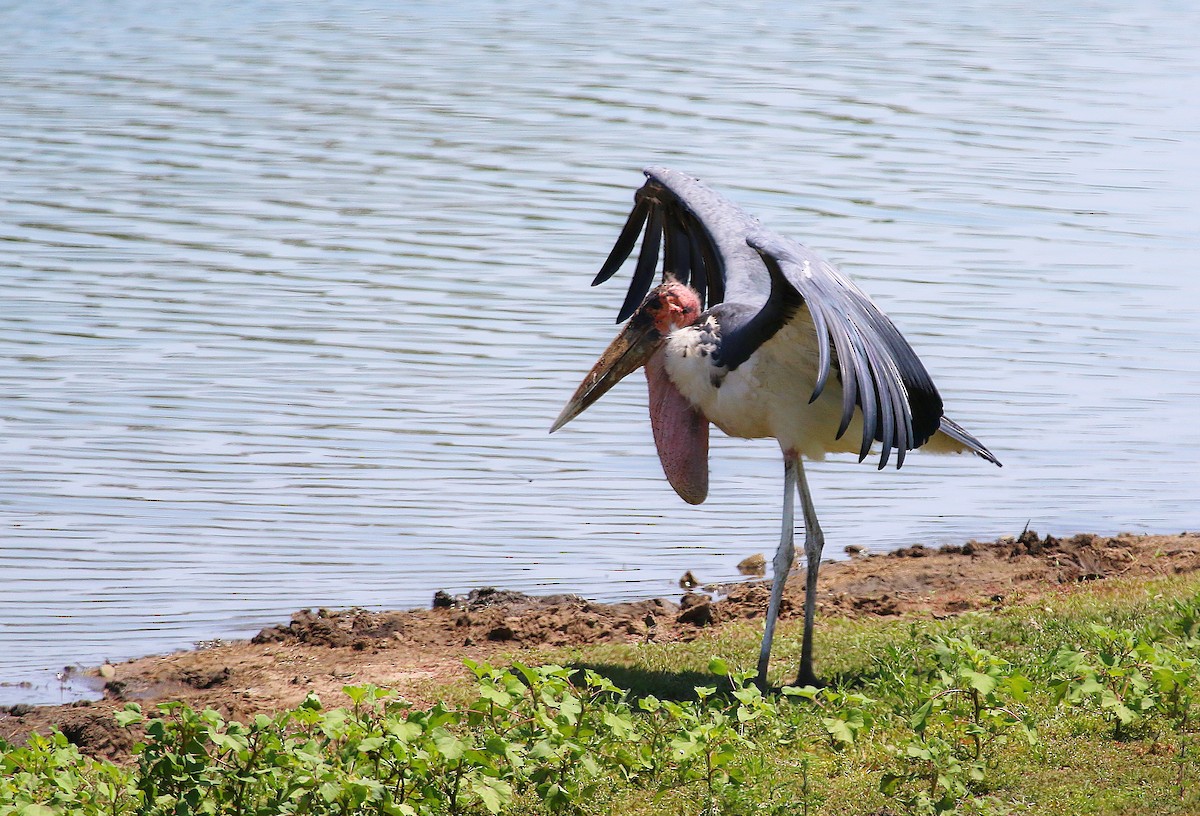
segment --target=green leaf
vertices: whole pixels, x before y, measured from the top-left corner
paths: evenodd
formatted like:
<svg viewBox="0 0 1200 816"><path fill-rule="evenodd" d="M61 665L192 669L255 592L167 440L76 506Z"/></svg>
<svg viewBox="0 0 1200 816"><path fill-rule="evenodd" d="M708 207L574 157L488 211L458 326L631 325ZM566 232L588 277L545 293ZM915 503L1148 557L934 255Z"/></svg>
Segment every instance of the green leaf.
<svg viewBox="0 0 1200 816"><path fill-rule="evenodd" d="M755 686L736 689L733 693L734 698L740 702L747 705L752 705L762 700L762 691Z"/></svg>
<svg viewBox="0 0 1200 816"><path fill-rule="evenodd" d="M556 783L552 783L548 787L544 796L546 803L551 806L551 810L558 810L563 809L570 804L571 798L571 791L565 787Z"/></svg>
<svg viewBox="0 0 1200 816"><path fill-rule="evenodd" d="M140 706L134 703L129 703L124 710L116 713L115 718L119 726L126 727L132 724L142 722L144 718Z"/></svg>
<svg viewBox="0 0 1200 816"><path fill-rule="evenodd" d="M325 802L331 803L337 800L340 792L338 787L332 783L327 782L319 786L318 793Z"/></svg>
<svg viewBox="0 0 1200 816"><path fill-rule="evenodd" d="M439 726L433 730L431 735L438 752L447 760L454 762L462 757L465 747L463 742L444 728Z"/></svg>
<svg viewBox="0 0 1200 816"><path fill-rule="evenodd" d="M384 738L379 736L374 736L360 740L357 747L358 753L368 753L377 751L384 745Z"/></svg>
<svg viewBox="0 0 1200 816"><path fill-rule="evenodd" d="M1023 675L1018 673L1014 673L1008 677L1005 684L1009 695L1017 702L1024 702L1027 698L1029 693L1033 688L1033 683Z"/></svg>
<svg viewBox="0 0 1200 816"><path fill-rule="evenodd" d="M573 695L567 694L563 698L559 708L560 713L566 720L569 724L574 725L578 720L579 715L582 711L582 705L579 699Z"/></svg>
<svg viewBox="0 0 1200 816"><path fill-rule="evenodd" d="M511 800L512 794L511 786L506 782L491 777L483 776L472 779L470 786L472 791L477 795L484 806L490 813L497 814Z"/></svg>
<svg viewBox="0 0 1200 816"><path fill-rule="evenodd" d="M910 721L911 727L919 733L924 730L927 720L932 709L933 701L932 699L922 704L913 714Z"/></svg>
<svg viewBox="0 0 1200 816"><path fill-rule="evenodd" d="M343 692L349 697L353 704L357 706L367 697L370 692L370 688L366 686L359 686L347 685L343 687Z"/></svg>
<svg viewBox="0 0 1200 816"><path fill-rule="evenodd" d="M713 658L708 665L709 672L715 675L724 677L729 675L729 666L725 660L718 658Z"/></svg>
<svg viewBox="0 0 1200 816"><path fill-rule="evenodd" d="M906 754L911 757L924 760L932 760L932 752L926 747L918 745L909 745L906 750Z"/></svg>
<svg viewBox="0 0 1200 816"><path fill-rule="evenodd" d="M660 700L652 695L647 695L638 700L638 706L641 710L652 713L657 711L661 708L661 704Z"/></svg>
<svg viewBox="0 0 1200 816"><path fill-rule="evenodd" d="M621 739L627 739L635 733L634 723L628 714L624 713L618 713L611 711L605 711L602 717L602 722L612 731L614 735Z"/></svg>
<svg viewBox="0 0 1200 816"><path fill-rule="evenodd" d="M489 683L487 684L481 684L479 690L480 697L503 707L510 705L512 701L512 696L506 691L499 689Z"/></svg>
<svg viewBox="0 0 1200 816"><path fill-rule="evenodd" d="M966 671L963 675L969 687L974 689L984 695L988 695L994 691L997 685L997 679L991 675L972 671Z"/></svg>
<svg viewBox="0 0 1200 816"><path fill-rule="evenodd" d="M833 740L840 743L851 744L854 742L854 733L846 722L840 719L834 718L822 718L822 723Z"/></svg>
<svg viewBox="0 0 1200 816"><path fill-rule="evenodd" d="M335 737L342 736L345 732L347 720L350 716L346 709L340 708L336 708L328 711L323 715L321 726L323 732L330 737Z"/></svg>

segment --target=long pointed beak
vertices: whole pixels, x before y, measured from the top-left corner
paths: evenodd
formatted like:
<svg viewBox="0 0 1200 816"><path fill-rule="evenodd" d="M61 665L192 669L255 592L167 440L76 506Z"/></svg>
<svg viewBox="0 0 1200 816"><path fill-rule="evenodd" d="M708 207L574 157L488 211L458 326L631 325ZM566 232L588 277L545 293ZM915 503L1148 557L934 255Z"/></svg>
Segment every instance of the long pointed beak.
<svg viewBox="0 0 1200 816"><path fill-rule="evenodd" d="M640 320L636 313L603 353L591 370L583 380L550 429L551 434L580 414L607 392L622 379L645 364L659 344L661 337L649 320Z"/></svg>

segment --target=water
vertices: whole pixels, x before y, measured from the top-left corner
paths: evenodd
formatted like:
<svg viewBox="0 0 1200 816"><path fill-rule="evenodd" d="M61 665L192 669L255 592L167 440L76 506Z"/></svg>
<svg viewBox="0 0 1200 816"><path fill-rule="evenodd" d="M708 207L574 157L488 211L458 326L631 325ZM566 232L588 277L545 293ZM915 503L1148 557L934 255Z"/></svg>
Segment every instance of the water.
<svg viewBox="0 0 1200 816"><path fill-rule="evenodd" d="M711 499L701 509L683 505L661 478L636 378L553 437L545 430L608 339L623 287L587 287L623 221L643 164L664 163L702 176L762 218L841 264L898 322L936 377L951 413L1005 461L1003 471L964 458L913 457L901 474L832 459L809 469L832 556L852 542L879 549L1020 532L1175 531L1197 527L1200 250L1194 203L1200 198L1198 13L1192 4L1073 0L1049 10L1032 3L724 4L680 12L678 4L410 3L389 11L349 2L215 3L189 10L142 2L52 4L19 0L0 6L0 246L3 250L0 345L0 703L58 701L84 692L58 686L53 671L247 635L303 606L423 607L434 592L490 585L616 599L671 594L682 571L724 581L744 555L774 551L782 470L772 443L714 439Z"/></svg>

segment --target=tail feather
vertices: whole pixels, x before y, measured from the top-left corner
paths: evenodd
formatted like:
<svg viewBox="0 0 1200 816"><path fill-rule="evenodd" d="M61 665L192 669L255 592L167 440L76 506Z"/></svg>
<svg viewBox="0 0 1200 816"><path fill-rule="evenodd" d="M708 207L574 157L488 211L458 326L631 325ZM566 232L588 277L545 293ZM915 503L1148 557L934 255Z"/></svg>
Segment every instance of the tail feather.
<svg viewBox="0 0 1200 816"><path fill-rule="evenodd" d="M1002 466L1001 462L979 441L957 423L944 416L940 418L939 434L943 435L959 445L958 449L965 449L998 466ZM929 446L933 448L943 447L936 436L930 440Z"/></svg>

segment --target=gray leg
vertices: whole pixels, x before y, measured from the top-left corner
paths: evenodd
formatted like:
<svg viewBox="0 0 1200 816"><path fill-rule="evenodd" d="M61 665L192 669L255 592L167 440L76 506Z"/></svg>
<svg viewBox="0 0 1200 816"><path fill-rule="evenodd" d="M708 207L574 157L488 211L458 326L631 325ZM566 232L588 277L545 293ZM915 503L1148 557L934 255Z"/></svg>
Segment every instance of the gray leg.
<svg viewBox="0 0 1200 816"><path fill-rule="evenodd" d="M759 657L757 683L764 691L767 687L767 673L773 636L781 605L783 590L794 559L794 493L797 482L797 471L799 467L799 457L794 454L784 454L785 478L781 540L773 561L773 581L764 634Z"/></svg>
<svg viewBox="0 0 1200 816"><path fill-rule="evenodd" d="M824 543L823 534L820 528L802 464L797 457L796 464L799 491L804 519L805 535L804 547L807 566L804 628L801 661L797 681L798 686L810 685L817 686L821 685L813 670L812 664L813 642L813 629L818 575Z"/></svg>

